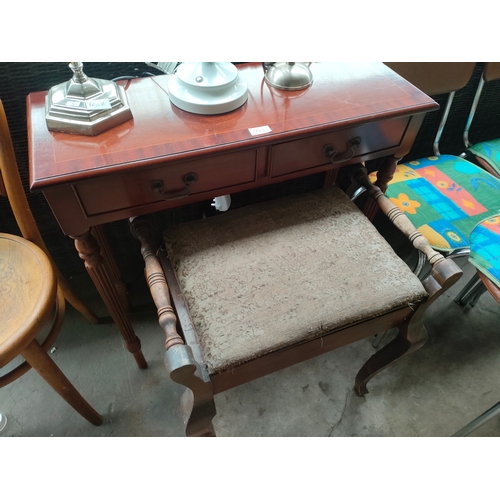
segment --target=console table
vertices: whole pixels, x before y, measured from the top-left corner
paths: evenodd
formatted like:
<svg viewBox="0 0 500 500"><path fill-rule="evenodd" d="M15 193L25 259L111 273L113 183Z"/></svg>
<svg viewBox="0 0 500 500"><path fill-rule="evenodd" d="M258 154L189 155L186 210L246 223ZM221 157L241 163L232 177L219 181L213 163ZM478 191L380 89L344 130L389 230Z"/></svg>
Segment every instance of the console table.
<svg viewBox="0 0 500 500"><path fill-rule="evenodd" d="M248 83L248 100L241 108L223 115L205 116L186 113L170 103L167 86L170 75L142 78L121 82L126 89L133 119L95 137L82 136L48 131L45 120L45 92L32 93L27 98L27 111L31 190L42 190L64 233L74 239L76 248L139 368L147 367L140 345L129 320L126 291L112 254L99 227L105 223L154 212L328 170L327 181L333 183L338 167L384 157L376 184L384 190L395 170L398 159L408 153L426 112L438 109L438 104L381 63L312 63L313 85L303 91L283 91L267 86L260 62L238 65L242 79ZM374 205L365 207L366 215L374 215Z"/></svg>

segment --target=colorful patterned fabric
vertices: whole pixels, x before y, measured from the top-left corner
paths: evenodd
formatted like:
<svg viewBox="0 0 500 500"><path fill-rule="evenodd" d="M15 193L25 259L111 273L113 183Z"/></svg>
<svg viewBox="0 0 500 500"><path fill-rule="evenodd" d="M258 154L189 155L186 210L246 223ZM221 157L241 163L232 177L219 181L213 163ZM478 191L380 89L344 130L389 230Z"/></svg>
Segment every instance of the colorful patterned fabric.
<svg viewBox="0 0 500 500"><path fill-rule="evenodd" d="M469 151L476 156L481 158L489 164L497 173L500 177L500 139L494 139L496 140L487 141L480 143L474 145L469 148Z"/></svg>
<svg viewBox="0 0 500 500"><path fill-rule="evenodd" d="M470 253L469 260L473 265L493 282L500 287L500 216L485 219L475 227L470 236Z"/></svg>
<svg viewBox="0 0 500 500"><path fill-rule="evenodd" d="M396 172L388 187L386 194L408 217L415 226L428 240L432 247L439 251L448 252L458 249L469 247L469 237L474 227L485 218L492 217L500 213L500 180L484 170L461 158L449 155L440 155L398 165ZM375 181L376 173L371 173L371 181Z"/></svg>

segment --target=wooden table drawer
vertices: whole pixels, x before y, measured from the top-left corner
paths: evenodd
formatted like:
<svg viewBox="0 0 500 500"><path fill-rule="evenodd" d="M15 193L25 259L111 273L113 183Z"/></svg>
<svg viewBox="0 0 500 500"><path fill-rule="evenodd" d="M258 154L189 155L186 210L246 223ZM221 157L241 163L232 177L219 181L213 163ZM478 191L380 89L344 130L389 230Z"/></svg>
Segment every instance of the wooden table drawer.
<svg viewBox="0 0 500 500"><path fill-rule="evenodd" d="M241 152L217 156L204 159L178 163L166 164L146 169L109 176L109 182L103 182L103 178L85 181L74 185L74 189L87 216L93 216L129 208L163 203L167 200L173 200L238 185L254 183L256 174L256 150L250 150Z"/></svg>
<svg viewBox="0 0 500 500"><path fill-rule="evenodd" d="M348 128L300 140L292 141L277 145L272 148L271 175L274 178L299 171L303 171L330 164L330 159L325 153L325 147L330 146L337 151L333 158L335 164L341 165L353 159L360 159L369 155L395 148L401 144L409 119L404 117L371 123L356 127ZM350 141L360 138L359 146L352 152L349 146Z"/></svg>

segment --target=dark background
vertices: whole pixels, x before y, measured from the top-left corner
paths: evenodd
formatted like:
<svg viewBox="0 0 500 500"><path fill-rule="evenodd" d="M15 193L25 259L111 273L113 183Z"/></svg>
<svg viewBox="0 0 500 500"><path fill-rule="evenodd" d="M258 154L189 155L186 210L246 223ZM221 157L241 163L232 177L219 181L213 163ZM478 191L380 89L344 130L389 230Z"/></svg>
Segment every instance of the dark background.
<svg viewBox="0 0 500 500"><path fill-rule="evenodd" d="M63 274L67 277L83 272L84 266L74 248L73 241L62 233L50 209L41 193L30 193L29 185L28 150L26 120L26 97L29 93L48 89L71 78L72 74L66 63L10 63L0 63L0 94L8 119L21 176L30 206L49 251ZM466 87L456 93L454 104L440 143L441 154L461 154L464 150L462 135L484 63L477 63L472 78ZM130 235L127 220L105 225L105 231L116 257L124 281L129 284L143 275L143 264L138 242ZM474 119L469 139L473 143L500 137L500 81L486 84ZM288 194L322 187L324 173L232 195L232 207ZM149 74L162 74L143 62L132 62L128 63L84 62L84 71L88 76L110 80L122 76L140 77ZM410 160L433 154L432 146L447 96L433 96L442 108L426 116L411 152L404 160ZM210 201L154 214L163 227L202 216L204 210L210 210ZM0 232L20 234L6 198L0 198ZM369 171L377 168L376 163L368 163Z"/></svg>

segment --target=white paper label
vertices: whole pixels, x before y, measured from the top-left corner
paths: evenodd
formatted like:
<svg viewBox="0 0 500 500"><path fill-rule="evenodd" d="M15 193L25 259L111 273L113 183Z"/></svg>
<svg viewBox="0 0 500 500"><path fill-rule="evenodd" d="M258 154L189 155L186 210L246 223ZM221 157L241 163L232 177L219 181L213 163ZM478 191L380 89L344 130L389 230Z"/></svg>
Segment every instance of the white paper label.
<svg viewBox="0 0 500 500"><path fill-rule="evenodd" d="M94 100L86 101L86 108L89 109L111 109L111 105L109 101L109 99L98 99Z"/></svg>
<svg viewBox="0 0 500 500"><path fill-rule="evenodd" d="M271 128L270 127L266 125L267 126L262 126L248 129L250 133L252 136L259 135L267 133L272 132Z"/></svg>

